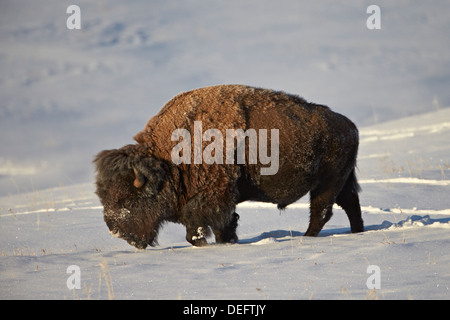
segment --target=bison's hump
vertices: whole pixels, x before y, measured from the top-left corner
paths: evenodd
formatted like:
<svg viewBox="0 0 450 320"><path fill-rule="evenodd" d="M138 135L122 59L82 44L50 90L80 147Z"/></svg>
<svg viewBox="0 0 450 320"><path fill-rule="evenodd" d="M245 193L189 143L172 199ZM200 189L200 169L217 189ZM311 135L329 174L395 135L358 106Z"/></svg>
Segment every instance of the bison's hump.
<svg viewBox="0 0 450 320"><path fill-rule="evenodd" d="M143 129L133 138L140 144L145 145L154 156L171 161L171 149L179 142L171 140L172 133L177 129L187 129L194 137L194 121L201 121L203 133L209 129L219 129L225 138L227 129L280 129L280 140L294 141L296 136L302 136L304 140L313 136L317 139L321 139L321 133L327 131L331 134L335 126L340 133L347 132L338 127L349 125L342 119L349 120L333 112L327 107L306 102L303 98L283 92L241 85L219 85L196 89L179 94L166 103L159 113L151 118Z"/></svg>

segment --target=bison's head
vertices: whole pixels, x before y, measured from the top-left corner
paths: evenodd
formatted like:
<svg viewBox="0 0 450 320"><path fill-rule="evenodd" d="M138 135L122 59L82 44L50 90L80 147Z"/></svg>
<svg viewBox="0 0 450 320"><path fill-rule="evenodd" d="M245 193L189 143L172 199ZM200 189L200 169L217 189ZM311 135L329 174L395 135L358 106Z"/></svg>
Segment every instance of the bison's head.
<svg viewBox="0 0 450 320"><path fill-rule="evenodd" d="M104 219L112 235L125 239L132 245L140 249L144 249L149 245L155 245L159 227L166 218L170 207L167 203L167 195L161 194L167 183L168 170L164 162L148 156L141 145L128 145L118 149L101 151L96 157L94 161L97 170L96 183L96 192L104 207Z"/></svg>

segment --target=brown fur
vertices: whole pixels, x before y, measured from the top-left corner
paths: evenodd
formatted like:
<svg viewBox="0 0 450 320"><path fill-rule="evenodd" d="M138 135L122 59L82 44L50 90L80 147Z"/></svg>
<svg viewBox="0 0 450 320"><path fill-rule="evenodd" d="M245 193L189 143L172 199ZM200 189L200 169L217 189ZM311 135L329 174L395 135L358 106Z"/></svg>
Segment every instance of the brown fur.
<svg viewBox="0 0 450 320"><path fill-rule="evenodd" d="M158 230L165 220L185 224L187 232L186 239L194 245L204 245L210 229L214 232L217 242L237 242L235 230L239 216L234 212L237 203L248 200L276 203L279 208L284 208L310 192L311 208L310 225L305 235L316 236L332 215L331 207L335 203L343 207L349 218L352 232L363 231L358 195L359 188L354 172L358 146L358 132L354 124L344 116L331 111L328 107L307 102L302 98L281 92L239 85L222 85L198 89L179 94L168 102L159 113L150 119L143 130L134 137L138 144L99 153L94 161L97 169L97 192L104 206L105 220L111 232L140 248L155 244ZM248 145L245 164L225 164L225 145L223 164L173 164L170 152L180 141L171 141L171 136L175 129L187 129L194 136L194 121L202 121L202 133L209 129L219 129L225 139L227 129L267 129L270 144L270 129L279 129L279 169L275 175L260 175L260 169L268 165L248 163ZM203 141L203 149L211 142Z"/></svg>

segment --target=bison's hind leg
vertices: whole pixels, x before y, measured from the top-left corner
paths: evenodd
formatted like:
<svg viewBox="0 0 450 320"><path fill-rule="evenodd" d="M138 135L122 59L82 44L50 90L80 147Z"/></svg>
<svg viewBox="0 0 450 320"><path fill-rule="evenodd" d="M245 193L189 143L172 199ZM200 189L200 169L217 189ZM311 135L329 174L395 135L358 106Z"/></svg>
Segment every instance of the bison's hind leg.
<svg viewBox="0 0 450 320"><path fill-rule="evenodd" d="M317 236L325 224L332 217L332 207L335 202L344 209L349 219L352 233L363 232L363 221L361 217L361 212L358 194L360 189L353 168L347 179L343 186L338 181L328 180L328 182L320 185L314 189L310 191L310 209L311 213L309 226L304 236Z"/></svg>
<svg viewBox="0 0 450 320"><path fill-rule="evenodd" d="M361 215L360 203L358 193L360 190L355 174L354 169L349 176L344 186L340 192L336 200L337 204L344 209L349 219L352 233L355 233L364 231L363 222Z"/></svg>
<svg viewBox="0 0 450 320"><path fill-rule="evenodd" d="M309 226L304 236L317 236L322 229L326 222L331 218L332 214L332 207L335 201L336 193L333 188L320 188L320 187L310 191L310 219Z"/></svg>
<svg viewBox="0 0 450 320"><path fill-rule="evenodd" d="M309 226L304 236L317 236L324 226L330 219L333 213L332 211L332 207L336 200L337 196L341 190L344 183L340 178L334 175L330 175L326 176L323 176L321 182L310 191L310 217Z"/></svg>

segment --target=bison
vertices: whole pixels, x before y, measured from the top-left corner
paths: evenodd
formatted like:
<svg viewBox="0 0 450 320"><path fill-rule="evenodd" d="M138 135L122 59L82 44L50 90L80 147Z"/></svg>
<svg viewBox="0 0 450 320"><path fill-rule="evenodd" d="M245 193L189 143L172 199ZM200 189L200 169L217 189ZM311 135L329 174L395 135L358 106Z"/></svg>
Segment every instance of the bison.
<svg viewBox="0 0 450 320"><path fill-rule="evenodd" d="M317 236L331 216L334 202L344 209L349 219L352 233L363 232L363 225L358 194L360 190L355 173L358 145L358 129L348 118L332 111L326 106L308 102L301 97L277 91L240 85L218 85L185 92L174 97L158 112L134 138L138 144L131 144L118 149L101 151L95 158L96 174L96 192L104 207L104 219L112 235L125 239L130 244L139 249L157 245L158 231L165 222L182 223L186 228L186 240L195 246L207 245L206 238L213 232L217 243L235 243L238 239L236 232L239 216L235 211L237 204L247 200L274 203L281 210L310 192L310 221L305 236Z"/></svg>

